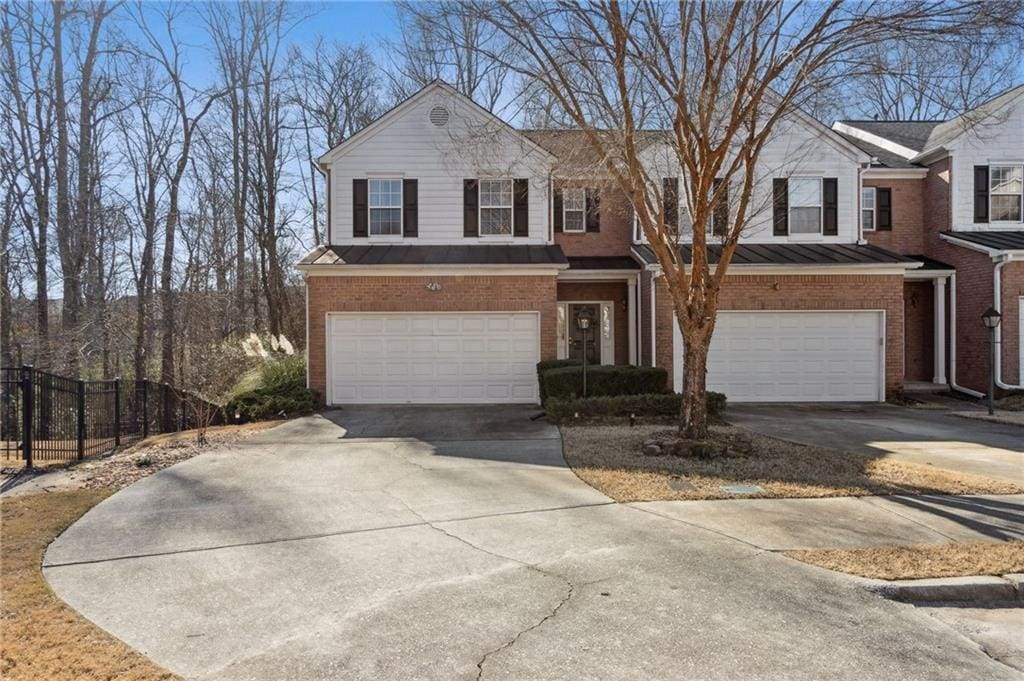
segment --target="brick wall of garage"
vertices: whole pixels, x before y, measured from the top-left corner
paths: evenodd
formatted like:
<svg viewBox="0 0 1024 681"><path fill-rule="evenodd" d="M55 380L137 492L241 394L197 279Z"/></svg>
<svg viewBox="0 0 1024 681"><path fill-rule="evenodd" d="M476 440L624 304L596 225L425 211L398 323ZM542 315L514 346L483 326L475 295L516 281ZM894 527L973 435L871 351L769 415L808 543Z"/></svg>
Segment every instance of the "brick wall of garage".
<svg viewBox="0 0 1024 681"><path fill-rule="evenodd" d="M628 294L628 285L624 282L558 282L557 287L557 300L562 301L571 301L578 302L585 301L604 302L611 301L614 305L614 321L615 363L622 365L629 363L628 333L628 324L629 320L627 304Z"/></svg>
<svg viewBox="0 0 1024 681"><path fill-rule="evenodd" d="M891 189L892 212L892 231L864 231L865 239L873 245L904 254L923 254L925 250L924 225L924 214L923 205L926 180L922 178L914 179L870 179L864 178L863 187L887 187Z"/></svg>
<svg viewBox="0 0 1024 681"><path fill-rule="evenodd" d="M905 372L905 381L932 381L934 374L934 284L932 280L925 281L907 281L904 285L905 326L904 330L905 344L904 356Z"/></svg>
<svg viewBox="0 0 1024 681"><path fill-rule="evenodd" d="M641 272L640 282L641 292L640 299L641 310L640 331L638 335L640 342L640 352L641 366L651 366L653 362L651 351L651 287L652 275L646 269Z"/></svg>
<svg viewBox="0 0 1024 681"><path fill-rule="evenodd" d="M535 311L540 312L541 359L555 358L556 334L556 281L554 275L517 276L376 276L364 277L312 275L307 277L308 313L308 368L311 388L324 395L326 383L326 314L330 312L416 312ZM440 290L432 291L425 288L428 283L440 283Z"/></svg>
<svg viewBox="0 0 1024 681"><path fill-rule="evenodd" d="M886 344L885 371L887 392L902 385L904 368L903 347L903 287L904 279L902 275L752 275L728 277L720 295L720 310L884 310L886 323ZM666 368L671 379L673 375L673 329L672 304L670 294L662 278L658 278L656 296L656 347L657 365Z"/></svg>

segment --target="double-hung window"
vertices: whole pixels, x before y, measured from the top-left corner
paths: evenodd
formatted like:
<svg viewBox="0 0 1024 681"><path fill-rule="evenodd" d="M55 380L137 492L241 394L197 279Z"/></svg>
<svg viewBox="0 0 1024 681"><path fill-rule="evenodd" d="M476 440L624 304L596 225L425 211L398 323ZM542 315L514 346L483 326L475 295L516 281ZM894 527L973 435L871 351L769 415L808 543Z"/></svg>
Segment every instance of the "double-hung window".
<svg viewBox="0 0 1024 681"><path fill-rule="evenodd" d="M1022 202L1024 202L1024 166L1018 165L991 165L989 177L990 187L990 209L991 221L1016 222L1022 222Z"/></svg>
<svg viewBox="0 0 1024 681"><path fill-rule="evenodd" d="M563 197L563 232L570 232L581 233L586 231L586 221L585 217L586 205L586 190L582 188L567 188L562 191Z"/></svg>
<svg viewBox="0 0 1024 681"><path fill-rule="evenodd" d="M513 210L513 181L509 179L498 180L479 180L479 232L481 236L510 236L512 232Z"/></svg>
<svg viewBox="0 0 1024 681"><path fill-rule="evenodd" d="M863 187L861 190L861 209L862 231L873 231L876 227L876 191L874 187Z"/></svg>
<svg viewBox="0 0 1024 681"><path fill-rule="evenodd" d="M368 179L369 217L369 234L373 236L402 235L402 179Z"/></svg>
<svg viewBox="0 0 1024 681"><path fill-rule="evenodd" d="M822 234L822 180L818 177L791 177L788 184L789 216L789 234Z"/></svg>

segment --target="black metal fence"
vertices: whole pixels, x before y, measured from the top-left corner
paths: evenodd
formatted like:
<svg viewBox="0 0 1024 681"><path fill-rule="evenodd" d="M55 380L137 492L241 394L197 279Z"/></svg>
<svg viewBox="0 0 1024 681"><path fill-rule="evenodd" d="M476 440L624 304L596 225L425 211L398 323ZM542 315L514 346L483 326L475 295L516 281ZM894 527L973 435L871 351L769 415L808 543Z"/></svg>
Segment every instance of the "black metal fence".
<svg viewBox="0 0 1024 681"><path fill-rule="evenodd" d="M23 460L27 468L35 462L52 461L69 461L107 452L119 446L132 443L153 434L182 431L196 426L196 404L204 404L206 413L215 413L212 425L223 421L221 410L194 395L177 390L168 385L145 381L87 381L68 378L25 366L18 368L0 368L0 459Z"/></svg>

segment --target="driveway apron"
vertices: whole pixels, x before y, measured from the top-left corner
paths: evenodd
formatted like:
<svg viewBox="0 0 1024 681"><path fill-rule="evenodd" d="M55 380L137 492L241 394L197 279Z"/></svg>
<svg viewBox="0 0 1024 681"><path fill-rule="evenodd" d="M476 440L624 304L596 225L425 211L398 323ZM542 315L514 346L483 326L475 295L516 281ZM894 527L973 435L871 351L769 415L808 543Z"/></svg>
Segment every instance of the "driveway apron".
<svg viewBox="0 0 1024 681"><path fill-rule="evenodd" d="M725 534L634 506L618 505L578 480L563 462L557 429L530 418L529 407L496 407L361 407L327 412L277 427L231 448L218 449L144 479L99 504L53 542L44 559L44 574L58 595L92 621L177 674L194 679L885 679L1018 679L1020 675L986 656L975 644L930 616L864 592L842 577L788 560Z"/></svg>

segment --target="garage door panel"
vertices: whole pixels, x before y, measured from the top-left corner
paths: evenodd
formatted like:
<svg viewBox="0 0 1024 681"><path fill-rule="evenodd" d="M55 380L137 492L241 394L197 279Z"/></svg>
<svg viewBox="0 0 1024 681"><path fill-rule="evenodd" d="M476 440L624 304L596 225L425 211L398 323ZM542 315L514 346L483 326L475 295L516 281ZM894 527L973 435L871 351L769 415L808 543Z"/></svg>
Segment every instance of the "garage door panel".
<svg viewBox="0 0 1024 681"><path fill-rule="evenodd" d="M535 365L539 358L539 320L536 313L388 313L384 314L331 314L328 319L328 356L330 360L330 398L333 403L478 402L537 402Z"/></svg>
<svg viewBox="0 0 1024 681"><path fill-rule="evenodd" d="M882 349L879 338L882 331L882 314L875 311L767 311L759 312L723 311L719 313L708 357L708 389L723 392L732 401L873 401L881 399ZM677 328L674 332L676 357L682 357L682 339ZM676 389L682 389L681 367L677 361L675 380Z"/></svg>

